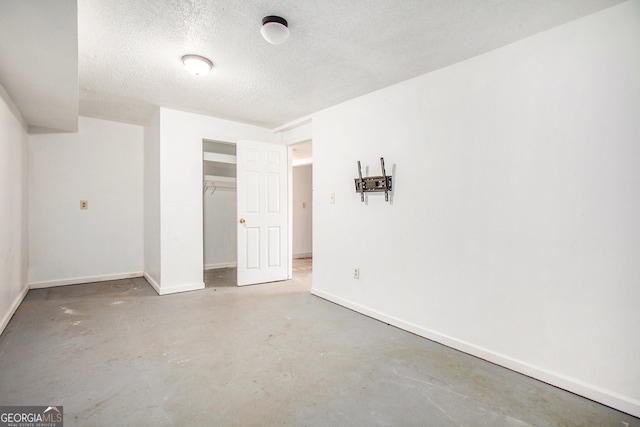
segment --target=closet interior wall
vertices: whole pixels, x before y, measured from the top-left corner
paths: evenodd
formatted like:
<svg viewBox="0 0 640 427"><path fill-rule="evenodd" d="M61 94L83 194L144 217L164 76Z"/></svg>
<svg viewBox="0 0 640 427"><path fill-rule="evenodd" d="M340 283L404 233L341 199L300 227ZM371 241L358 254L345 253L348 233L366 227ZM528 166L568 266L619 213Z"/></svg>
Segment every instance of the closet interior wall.
<svg viewBox="0 0 640 427"><path fill-rule="evenodd" d="M235 145L205 140L203 144L203 175L204 261L204 270L237 266L237 242L236 227L237 205L235 151Z"/></svg>

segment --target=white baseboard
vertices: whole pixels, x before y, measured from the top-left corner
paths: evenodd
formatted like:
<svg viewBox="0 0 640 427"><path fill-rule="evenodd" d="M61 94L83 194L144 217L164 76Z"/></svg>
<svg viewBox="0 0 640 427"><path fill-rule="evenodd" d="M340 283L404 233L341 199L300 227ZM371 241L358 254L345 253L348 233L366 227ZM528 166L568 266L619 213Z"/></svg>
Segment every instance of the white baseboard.
<svg viewBox="0 0 640 427"><path fill-rule="evenodd" d="M29 284L29 289L36 289L70 285L81 284L105 281L125 279L130 278L143 277L143 272L129 272L127 273L121 273L105 275L80 277L36 282L34 282Z"/></svg>
<svg viewBox="0 0 640 427"><path fill-rule="evenodd" d="M160 290L160 285L146 272L144 272L143 276L146 281L151 285L158 294L159 295L161 295Z"/></svg>
<svg viewBox="0 0 640 427"><path fill-rule="evenodd" d="M312 257L312 253L311 252L307 253L293 254L293 259L308 258Z"/></svg>
<svg viewBox="0 0 640 427"><path fill-rule="evenodd" d="M161 287L149 274L145 272L143 277L154 289L160 296L165 295L184 292L203 289L205 288L204 282L201 282L193 284L187 284L170 287Z"/></svg>
<svg viewBox="0 0 640 427"><path fill-rule="evenodd" d="M640 400L635 399L628 396L624 396L610 390L599 387L565 375L532 365L523 361L512 358L455 338L441 334L349 301L312 287L311 293L317 296L365 315L439 343L531 377L635 416L640 418Z"/></svg>
<svg viewBox="0 0 640 427"><path fill-rule="evenodd" d="M159 291L155 290L161 295L165 295L184 292L204 289L205 287L204 281L199 283L187 284L169 287L161 287Z"/></svg>
<svg viewBox="0 0 640 427"><path fill-rule="evenodd" d="M7 313L4 314L0 323L0 335L1 335L18 308L26 296L29 290L29 286L25 286L23 290L20 293L14 300L9 309Z"/></svg>
<svg viewBox="0 0 640 427"><path fill-rule="evenodd" d="M222 263L208 264L204 265L204 270L220 269L223 268L237 267L237 262L230 262L228 263Z"/></svg>

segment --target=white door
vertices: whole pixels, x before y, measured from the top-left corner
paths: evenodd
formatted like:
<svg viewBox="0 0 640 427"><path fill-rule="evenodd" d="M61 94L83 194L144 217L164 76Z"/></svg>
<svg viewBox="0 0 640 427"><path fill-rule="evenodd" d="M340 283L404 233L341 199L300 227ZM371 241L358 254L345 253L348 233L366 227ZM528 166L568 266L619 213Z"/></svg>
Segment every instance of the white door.
<svg viewBox="0 0 640 427"><path fill-rule="evenodd" d="M243 140L239 140L236 147L237 163L237 205L238 219L237 228L238 256L237 281L239 286L287 279L288 267L288 211L287 189L288 170L287 147L275 144Z"/></svg>

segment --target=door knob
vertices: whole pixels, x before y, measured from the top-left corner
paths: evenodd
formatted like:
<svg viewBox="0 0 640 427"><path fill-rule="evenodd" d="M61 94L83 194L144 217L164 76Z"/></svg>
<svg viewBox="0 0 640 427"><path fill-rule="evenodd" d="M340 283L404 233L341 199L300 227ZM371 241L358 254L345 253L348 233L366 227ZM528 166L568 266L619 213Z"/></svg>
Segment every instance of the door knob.
<svg viewBox="0 0 640 427"><path fill-rule="evenodd" d="M239 224L244 224L246 222L244 218L240 218L239 222L241 223Z"/></svg>

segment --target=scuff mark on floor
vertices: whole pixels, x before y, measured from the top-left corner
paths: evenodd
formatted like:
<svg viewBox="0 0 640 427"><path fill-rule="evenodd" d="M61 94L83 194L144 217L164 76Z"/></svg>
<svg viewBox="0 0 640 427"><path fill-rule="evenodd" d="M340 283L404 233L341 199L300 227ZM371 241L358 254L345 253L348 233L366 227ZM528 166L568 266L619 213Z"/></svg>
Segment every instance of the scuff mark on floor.
<svg viewBox="0 0 640 427"><path fill-rule="evenodd" d="M77 313L77 311L63 306L63 307L59 308L66 314L72 315L76 315Z"/></svg>

